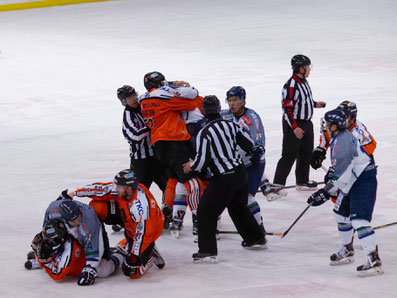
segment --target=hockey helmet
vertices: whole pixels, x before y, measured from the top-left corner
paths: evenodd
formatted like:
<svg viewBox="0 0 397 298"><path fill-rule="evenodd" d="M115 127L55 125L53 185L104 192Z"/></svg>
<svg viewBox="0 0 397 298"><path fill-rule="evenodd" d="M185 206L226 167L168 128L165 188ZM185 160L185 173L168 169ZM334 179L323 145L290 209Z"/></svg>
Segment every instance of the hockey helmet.
<svg viewBox="0 0 397 298"><path fill-rule="evenodd" d="M341 130L346 129L347 125L347 118L346 114L339 108L326 112L324 118L328 125L336 124L338 128L338 130Z"/></svg>
<svg viewBox="0 0 397 298"><path fill-rule="evenodd" d="M81 214L79 206L74 201L70 200L64 200L59 206L59 210L62 217L65 221L72 221L78 218L79 215Z"/></svg>
<svg viewBox="0 0 397 298"><path fill-rule="evenodd" d="M241 100L245 100L246 98L246 92L244 88L240 86L234 86L228 90L226 94L226 99L228 99L230 97L237 97L241 99Z"/></svg>
<svg viewBox="0 0 397 298"><path fill-rule="evenodd" d="M137 187L138 183L138 179L134 172L133 171L129 169L127 169L120 171L114 178L113 182L115 185L126 186L130 186L135 190Z"/></svg>
<svg viewBox="0 0 397 298"><path fill-rule="evenodd" d="M306 66L311 65L311 61L308 57L304 55L299 54L294 56L293 56L291 60L291 65L294 72L299 72L299 68L301 67L305 67Z"/></svg>
<svg viewBox="0 0 397 298"><path fill-rule="evenodd" d="M164 85L166 80L163 74L157 71L153 71L146 74L145 73L144 80L144 84L145 88L149 91L154 88L158 88L159 85Z"/></svg>

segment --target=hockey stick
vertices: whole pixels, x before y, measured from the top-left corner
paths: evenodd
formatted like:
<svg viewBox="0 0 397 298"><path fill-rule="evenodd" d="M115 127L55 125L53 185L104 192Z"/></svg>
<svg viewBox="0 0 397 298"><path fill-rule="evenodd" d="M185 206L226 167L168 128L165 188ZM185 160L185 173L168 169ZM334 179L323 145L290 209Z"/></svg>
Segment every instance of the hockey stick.
<svg viewBox="0 0 397 298"><path fill-rule="evenodd" d="M371 228L374 230L390 226L395 225L397 224L397 222L393 222L388 224L378 226Z"/></svg>
<svg viewBox="0 0 397 298"><path fill-rule="evenodd" d="M219 234L239 234L238 231L218 231ZM282 232L277 232L273 233L267 232L264 234L266 235L281 236L282 234Z"/></svg>
<svg viewBox="0 0 397 298"><path fill-rule="evenodd" d="M297 218L287 230L282 234L281 238L284 238L289 232L292 228L297 222L304 214L311 206L311 204L309 204Z"/></svg>

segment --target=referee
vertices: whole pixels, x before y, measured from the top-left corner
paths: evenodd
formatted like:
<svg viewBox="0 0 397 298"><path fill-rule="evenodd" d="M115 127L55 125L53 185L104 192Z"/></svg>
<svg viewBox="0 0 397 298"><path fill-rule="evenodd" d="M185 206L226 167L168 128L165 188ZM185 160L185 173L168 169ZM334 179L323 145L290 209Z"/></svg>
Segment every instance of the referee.
<svg viewBox="0 0 397 298"><path fill-rule="evenodd" d="M227 208L230 216L239 233L244 240L241 245L247 249L258 248L266 248L266 239L260 227L247 207L248 193L248 183L247 174L237 148L237 144L245 151L250 152L253 146L253 142L249 136L239 125L227 120L222 119L220 115L221 106L217 96L211 95L204 97L202 109L207 122L206 126L200 131L197 137L197 153L194 161L191 160L183 165L184 172L187 173L193 170L198 171L209 169L212 174L212 179L201 197L198 209L198 240L199 252L193 254L194 261L198 262L208 257L212 262L216 262L217 258L216 229L218 216Z"/></svg>
<svg viewBox="0 0 397 298"><path fill-rule="evenodd" d="M150 139L150 130L146 125L141 113L141 109L137 98L137 94L134 88L128 85L124 85L117 90L117 95L122 104L125 108L123 116L123 120L122 131L125 138L128 142L130 146L130 169L133 170L137 177L139 182L146 186L148 190L154 181L163 192L164 192L166 188L168 177L165 169L161 162L154 157L154 154Z"/></svg>
<svg viewBox="0 0 397 298"><path fill-rule="evenodd" d="M314 108L321 108L325 107L326 103L321 101L317 102L313 100L312 92L307 80L311 71L311 61L307 56L301 55L294 55L291 60L291 64L293 71L293 75L285 84L282 90L283 130L282 156L277 165L273 183L284 185L293 165L296 159L296 169L295 173L297 190L311 190L316 188L317 183L309 180L310 164L314 141L313 125L311 120Z"/></svg>

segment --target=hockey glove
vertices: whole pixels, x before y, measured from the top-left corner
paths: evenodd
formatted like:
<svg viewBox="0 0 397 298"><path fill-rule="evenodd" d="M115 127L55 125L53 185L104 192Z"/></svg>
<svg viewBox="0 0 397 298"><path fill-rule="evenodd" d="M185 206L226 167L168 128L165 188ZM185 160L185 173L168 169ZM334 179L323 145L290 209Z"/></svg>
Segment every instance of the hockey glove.
<svg viewBox="0 0 397 298"><path fill-rule="evenodd" d="M90 266L92 265L86 265L78 278L78 285L82 286L89 285L93 285L97 276L97 270L93 267Z"/></svg>
<svg viewBox="0 0 397 298"><path fill-rule="evenodd" d="M326 190L322 188L314 193L308 198L307 203L314 207L322 205L323 203L330 199L330 195L329 194Z"/></svg>
<svg viewBox="0 0 397 298"><path fill-rule="evenodd" d="M37 257L39 260L41 264L45 264L49 263L54 259L52 258L53 252L53 244L51 240L49 239L43 239L39 244L37 248Z"/></svg>
<svg viewBox="0 0 397 298"><path fill-rule="evenodd" d="M318 147L315 148L312 154L311 163L311 165L313 169L317 169L321 167L323 161L326 157L326 150L323 148L318 146Z"/></svg>
<svg viewBox="0 0 397 298"><path fill-rule="evenodd" d="M69 200L73 200L73 198L69 196L67 192L68 192L68 189L64 189L66 190L63 190L61 194L57 199L58 200L68 199Z"/></svg>
<svg viewBox="0 0 397 298"><path fill-rule="evenodd" d="M136 275L138 271L138 267L139 267L141 263L139 259L140 258L136 258L136 262L128 258L123 262L122 266L122 270L124 275L127 276L132 276Z"/></svg>
<svg viewBox="0 0 397 298"><path fill-rule="evenodd" d="M334 168L332 167L330 167L327 172L325 176L324 177L324 183L327 184L330 179L332 182L334 175Z"/></svg>
<svg viewBox="0 0 397 298"><path fill-rule="evenodd" d="M42 241L43 239L42 232L40 232L36 234L32 241L31 246L34 252L37 254L37 250L39 245Z"/></svg>
<svg viewBox="0 0 397 298"><path fill-rule="evenodd" d="M261 145L256 145L252 147L251 153L252 157L250 159L252 165L255 165L259 164L262 156L265 152L265 150L263 146Z"/></svg>

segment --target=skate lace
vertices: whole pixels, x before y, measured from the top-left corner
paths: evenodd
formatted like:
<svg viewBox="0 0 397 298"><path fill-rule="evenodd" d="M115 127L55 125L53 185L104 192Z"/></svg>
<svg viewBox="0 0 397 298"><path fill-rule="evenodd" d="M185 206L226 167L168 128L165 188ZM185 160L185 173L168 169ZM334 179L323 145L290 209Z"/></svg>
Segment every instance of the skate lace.
<svg viewBox="0 0 397 298"><path fill-rule="evenodd" d="M336 254L337 256L342 258L347 256L349 252L344 246L343 247L342 246L338 252L336 252Z"/></svg>

